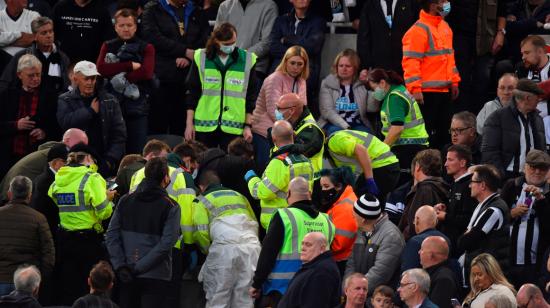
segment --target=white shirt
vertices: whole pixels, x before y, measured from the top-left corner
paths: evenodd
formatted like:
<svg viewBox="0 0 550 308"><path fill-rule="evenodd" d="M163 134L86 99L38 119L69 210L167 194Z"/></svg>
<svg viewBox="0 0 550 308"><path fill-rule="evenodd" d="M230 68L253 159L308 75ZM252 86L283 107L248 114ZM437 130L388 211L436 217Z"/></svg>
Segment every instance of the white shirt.
<svg viewBox="0 0 550 308"><path fill-rule="evenodd" d="M13 56L16 53L25 48L19 47L11 46L14 42L22 36L20 32L32 33L31 26L31 21L40 16L37 12L25 9L23 11L17 20L15 22L7 13L5 8L4 10L0 11L0 47L6 52Z"/></svg>

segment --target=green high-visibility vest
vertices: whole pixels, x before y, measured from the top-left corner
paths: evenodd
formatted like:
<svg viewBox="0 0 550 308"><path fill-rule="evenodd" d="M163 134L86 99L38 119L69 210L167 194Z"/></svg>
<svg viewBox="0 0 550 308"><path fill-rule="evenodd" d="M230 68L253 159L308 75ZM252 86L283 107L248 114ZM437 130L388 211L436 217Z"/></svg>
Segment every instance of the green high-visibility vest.
<svg viewBox="0 0 550 308"><path fill-rule="evenodd" d="M62 228L68 231L90 230L94 230L99 233L103 233L102 221L108 219L111 215L113 211L113 203L107 199L107 194L106 181L102 178L100 174L90 170L87 166L64 166L56 173L55 180L51 185L48 191L48 195L55 202L59 209L60 224Z"/></svg>
<svg viewBox="0 0 550 308"><path fill-rule="evenodd" d="M399 138L392 146L401 145L413 144L428 145L428 134L426 130L423 117L419 107L416 101L403 85L400 85L391 90L385 97L382 105L381 112L382 132L384 136L387 136L391 125L388 120L390 112L389 106L390 102L390 97L397 96L403 100L408 104L409 110L408 114L405 116L404 127Z"/></svg>
<svg viewBox="0 0 550 308"><path fill-rule="evenodd" d="M182 233L182 237L185 244L193 244L193 233L195 229L192 220L192 203L196 195L195 190L187 185L182 169L178 168L177 169L169 166L169 174L171 182L166 189L168 194L173 200L177 202L180 207L181 214L180 223ZM145 177L144 167L134 173L131 180L130 187L130 192L134 192L139 184L142 182ZM181 239L179 239L174 247L181 248Z"/></svg>
<svg viewBox="0 0 550 308"><path fill-rule="evenodd" d="M276 262L267 280L263 286L263 290L266 294L275 290L284 295L290 281L303 263L300 260L301 242L308 233L313 232L322 232L327 239L329 246L333 242L335 231L335 227L326 213L321 213L315 218L311 218L307 213L297 208L285 208L278 211L284 227L284 235L283 244L277 257Z"/></svg>
<svg viewBox="0 0 550 308"><path fill-rule="evenodd" d="M241 135L244 129L246 114L245 110L247 89L249 84L250 72L255 63L257 58L255 54L238 48L238 57L236 62L232 63L223 76L213 60L207 59L205 49L197 49L194 54L194 62L198 67L199 74L202 87L202 94L199 100L194 116L194 124L196 132L212 132L219 126L223 132L237 135Z"/></svg>
<svg viewBox="0 0 550 308"><path fill-rule="evenodd" d="M383 167L394 163L398 163L398 159L391 151L389 146L370 133L351 130L340 130L330 135L327 144L329 153L336 167L345 166L349 166L355 174L359 174L363 171L360 166L354 155L354 147L350 146L350 139L354 142L362 145L366 148L371 161L371 165L373 169Z"/></svg>
<svg viewBox="0 0 550 308"><path fill-rule="evenodd" d="M254 213L247 199L241 194L232 190L224 188L207 193L206 195L198 195L193 204L193 220L195 227L195 231L193 235L195 242L199 244L203 252L207 252L211 242L209 229L212 221L223 217L242 214L247 216L252 221L256 221Z"/></svg>
<svg viewBox="0 0 550 308"><path fill-rule="evenodd" d="M313 167L309 159L301 154L293 154L285 153L272 158L265 170L261 178L255 177L249 180L248 187L253 198L260 199L261 210L260 221L263 228L268 229L269 223L273 215L277 210L288 206L287 199L288 185L291 180L297 177L302 177L309 181L311 191L313 187L314 174Z"/></svg>

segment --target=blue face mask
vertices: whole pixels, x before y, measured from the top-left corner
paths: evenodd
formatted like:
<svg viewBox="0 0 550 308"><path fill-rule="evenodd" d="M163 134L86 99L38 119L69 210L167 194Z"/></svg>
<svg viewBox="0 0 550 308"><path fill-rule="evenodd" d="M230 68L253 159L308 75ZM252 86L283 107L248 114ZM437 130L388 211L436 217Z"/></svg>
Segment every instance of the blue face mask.
<svg viewBox="0 0 550 308"><path fill-rule="evenodd" d="M277 108L275 111L275 117L277 121L282 120L284 120L284 116L282 112L280 112Z"/></svg>
<svg viewBox="0 0 550 308"><path fill-rule="evenodd" d="M446 17L451 11L451 4L450 2L446 2L443 4L443 8L441 12L440 10L440 14L442 17Z"/></svg>
<svg viewBox="0 0 550 308"><path fill-rule="evenodd" d="M233 45L221 45L220 47L220 51L227 55L230 55L234 50L236 46L236 44L231 44Z"/></svg>
<svg viewBox="0 0 550 308"><path fill-rule="evenodd" d="M386 95L386 93L382 88L378 87L376 87L373 93L373 95L374 99L378 101L382 101Z"/></svg>

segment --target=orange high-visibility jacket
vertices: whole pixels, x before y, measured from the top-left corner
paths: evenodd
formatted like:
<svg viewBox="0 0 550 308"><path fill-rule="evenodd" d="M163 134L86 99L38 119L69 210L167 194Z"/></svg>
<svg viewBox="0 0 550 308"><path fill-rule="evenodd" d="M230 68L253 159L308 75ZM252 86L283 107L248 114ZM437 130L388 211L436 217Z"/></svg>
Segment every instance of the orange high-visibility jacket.
<svg viewBox="0 0 550 308"><path fill-rule="evenodd" d="M347 186L338 199L327 213L335 226L336 230L334 239L331 245L331 251L333 255L333 259L336 261L340 261L347 260L350 254L351 254L357 231L357 224L353 215L353 206L357 198L351 186Z"/></svg>
<svg viewBox="0 0 550 308"><path fill-rule="evenodd" d="M402 40L403 46L403 55L402 64L404 72L404 78L407 89L410 93L427 92L448 92L451 85L458 86L460 79L455 63L453 45L453 35L451 29L441 16L433 16L421 9L419 20L407 31Z"/></svg>

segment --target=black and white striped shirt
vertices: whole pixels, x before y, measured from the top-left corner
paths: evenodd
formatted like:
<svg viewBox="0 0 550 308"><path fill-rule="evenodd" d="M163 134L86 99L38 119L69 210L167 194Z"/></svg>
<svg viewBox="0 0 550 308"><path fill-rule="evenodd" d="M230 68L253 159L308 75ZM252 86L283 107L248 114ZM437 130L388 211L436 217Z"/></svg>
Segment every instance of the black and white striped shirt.
<svg viewBox="0 0 550 308"><path fill-rule="evenodd" d="M488 234L492 231L501 229L504 223L504 216L501 210L496 207L487 207L482 212L482 209L486 203L490 202L494 198L498 197L498 193L494 193L481 202L476 207L468 225L467 230L476 229L481 231L486 234Z"/></svg>
<svg viewBox="0 0 550 308"><path fill-rule="evenodd" d="M514 219L510 227L511 245L511 260L516 265L534 265L537 261L537 253L539 241L539 220L534 209L534 200L531 206L531 210L525 215ZM523 182L521 194L517 196L516 201L511 207L514 208L520 204L525 204L526 194L524 188L528 185Z"/></svg>

